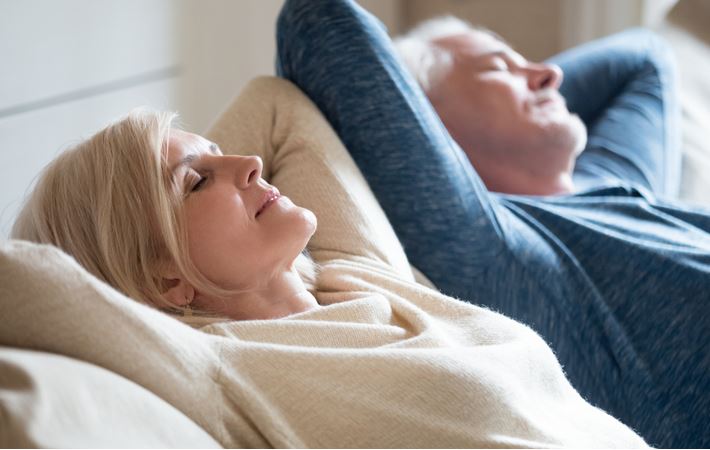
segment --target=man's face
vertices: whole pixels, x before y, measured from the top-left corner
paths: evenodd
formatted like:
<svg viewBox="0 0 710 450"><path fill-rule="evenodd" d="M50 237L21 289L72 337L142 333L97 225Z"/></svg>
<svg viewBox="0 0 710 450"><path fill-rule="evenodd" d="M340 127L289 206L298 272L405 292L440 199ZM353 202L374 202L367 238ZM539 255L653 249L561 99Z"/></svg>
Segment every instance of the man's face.
<svg viewBox="0 0 710 450"><path fill-rule="evenodd" d="M453 67L428 94L434 106L455 140L462 146L490 189L496 185L496 180L490 180L494 173L500 178L500 170L487 171L488 167L499 169L503 167L523 168L534 173L562 169L571 172L576 157L586 143L586 131L578 116L570 114L558 89L562 81L562 70L554 65L529 62L503 42L485 31L472 31L468 33L438 39L434 43L451 52L454 57Z"/></svg>

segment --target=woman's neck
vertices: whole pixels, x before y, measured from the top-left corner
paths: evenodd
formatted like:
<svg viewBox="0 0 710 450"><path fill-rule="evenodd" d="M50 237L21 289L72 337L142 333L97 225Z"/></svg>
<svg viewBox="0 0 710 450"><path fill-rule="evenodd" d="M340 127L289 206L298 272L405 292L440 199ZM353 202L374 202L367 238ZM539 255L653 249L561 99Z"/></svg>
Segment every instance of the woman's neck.
<svg viewBox="0 0 710 450"><path fill-rule="evenodd" d="M255 320L274 319L283 317L319 307L317 300L305 287L304 283L295 269L291 268L275 274L265 286L252 289L247 292L237 294L230 298L220 302L223 306L216 312L236 320Z"/></svg>

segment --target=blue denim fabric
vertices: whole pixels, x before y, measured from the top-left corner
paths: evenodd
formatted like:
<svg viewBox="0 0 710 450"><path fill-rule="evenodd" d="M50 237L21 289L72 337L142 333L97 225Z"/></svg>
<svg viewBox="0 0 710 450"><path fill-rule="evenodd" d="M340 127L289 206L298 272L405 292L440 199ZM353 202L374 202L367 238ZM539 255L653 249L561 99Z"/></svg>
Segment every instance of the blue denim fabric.
<svg viewBox="0 0 710 450"><path fill-rule="evenodd" d="M587 188L576 195L553 197L525 197L489 193L457 144L452 140L418 86L393 55L391 44L382 24L350 0L287 0L277 25L277 72L297 84L318 106L332 124L367 179L402 242L411 262L428 276L444 293L500 312L531 326L550 343L572 384L585 399L630 425L652 445L667 447L710 447L708 416L710 409L710 307L710 214L656 199L655 193L671 196L677 188L677 108L672 90L665 87L674 74L662 41L639 29L555 57L568 74L561 91L590 128L590 142L579 162L575 178Z"/></svg>

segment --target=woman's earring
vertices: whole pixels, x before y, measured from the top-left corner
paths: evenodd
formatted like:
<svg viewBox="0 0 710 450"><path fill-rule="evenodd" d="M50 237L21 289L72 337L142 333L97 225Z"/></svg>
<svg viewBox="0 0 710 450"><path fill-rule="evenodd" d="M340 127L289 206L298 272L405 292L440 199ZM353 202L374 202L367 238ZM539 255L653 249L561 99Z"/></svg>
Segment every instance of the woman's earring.
<svg viewBox="0 0 710 450"><path fill-rule="evenodd" d="M186 298L185 296L186 304L183 310L183 316L187 317L191 317L193 314L191 306L191 300L187 297Z"/></svg>

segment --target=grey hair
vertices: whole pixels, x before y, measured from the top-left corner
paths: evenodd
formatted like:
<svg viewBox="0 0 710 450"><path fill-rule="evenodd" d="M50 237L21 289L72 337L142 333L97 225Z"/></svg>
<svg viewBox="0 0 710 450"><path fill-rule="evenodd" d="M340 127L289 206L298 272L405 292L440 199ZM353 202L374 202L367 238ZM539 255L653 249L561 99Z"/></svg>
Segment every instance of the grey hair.
<svg viewBox="0 0 710 450"><path fill-rule="evenodd" d="M421 23L402 36L396 37L393 41L394 46L401 60L425 92L430 92L450 69L453 63L453 55L447 50L433 43L437 39L449 36L467 33L475 28L469 23L454 16L448 15L433 18Z"/></svg>
<svg viewBox="0 0 710 450"><path fill-rule="evenodd" d="M434 43L435 40L445 37L468 33L472 31L481 31L492 35L501 41L505 42L498 34L484 27L475 25L451 15L443 15L424 21L405 34L397 37L393 41L394 47L401 60L425 92L431 91L443 78L453 65L454 59L453 54L448 50Z"/></svg>

